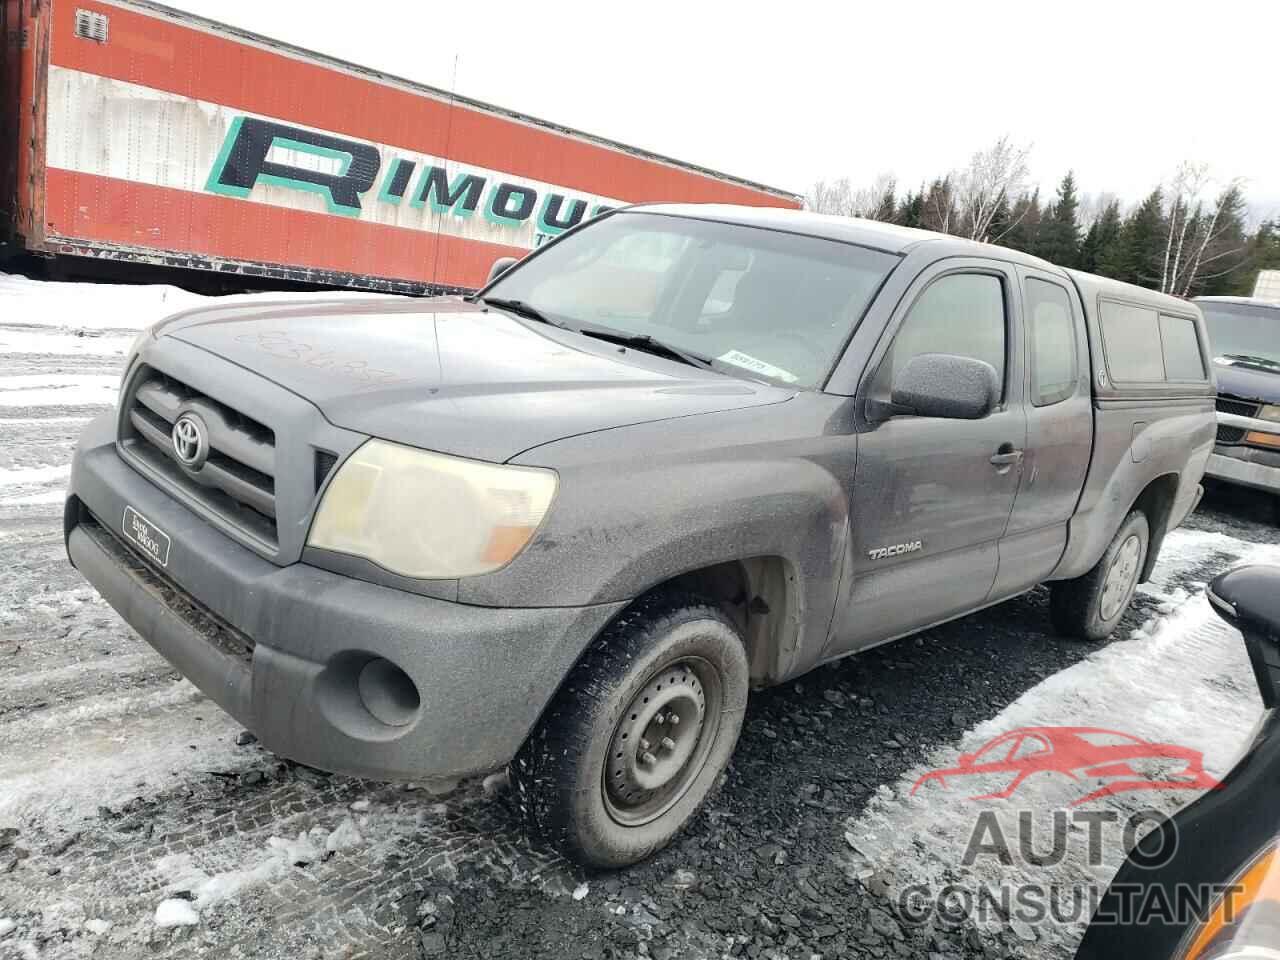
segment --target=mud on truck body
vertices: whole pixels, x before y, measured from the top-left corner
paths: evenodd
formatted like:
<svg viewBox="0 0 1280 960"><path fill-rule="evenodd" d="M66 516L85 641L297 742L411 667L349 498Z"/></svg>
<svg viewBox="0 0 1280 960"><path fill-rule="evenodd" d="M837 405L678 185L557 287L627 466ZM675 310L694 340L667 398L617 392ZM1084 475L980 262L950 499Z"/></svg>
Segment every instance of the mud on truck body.
<svg viewBox="0 0 1280 960"><path fill-rule="evenodd" d="M613 211L571 230L497 275L475 298L350 299L214 305L178 315L143 333L130 354L118 408L87 427L75 456L65 522L70 559L138 632L274 752L333 771L379 778L458 777L508 767L531 828L582 863L618 867L665 845L719 781L737 740L750 688L785 682L817 666L1051 583L1053 621L1062 632L1097 641L1112 632L1168 533L1194 508L1214 438L1214 389L1202 317L1194 305L998 248L915 230L789 211L708 205L648 205Z"/></svg>

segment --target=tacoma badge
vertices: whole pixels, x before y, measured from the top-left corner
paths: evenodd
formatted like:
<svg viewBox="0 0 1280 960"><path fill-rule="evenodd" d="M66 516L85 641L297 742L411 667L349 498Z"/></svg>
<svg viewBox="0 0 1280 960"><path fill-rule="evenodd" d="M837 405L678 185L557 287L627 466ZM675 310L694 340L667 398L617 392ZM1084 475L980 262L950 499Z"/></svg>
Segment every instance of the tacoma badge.
<svg viewBox="0 0 1280 960"><path fill-rule="evenodd" d="M920 539L910 542L872 549L868 551L868 555L871 560L877 560L916 552L922 550L924 544Z"/></svg>

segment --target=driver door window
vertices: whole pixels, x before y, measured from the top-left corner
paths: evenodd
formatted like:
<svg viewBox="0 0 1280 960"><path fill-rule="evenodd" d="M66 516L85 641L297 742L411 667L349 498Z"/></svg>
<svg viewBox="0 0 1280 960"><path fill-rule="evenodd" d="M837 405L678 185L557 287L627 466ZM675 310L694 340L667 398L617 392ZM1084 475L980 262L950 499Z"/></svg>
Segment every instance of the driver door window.
<svg viewBox="0 0 1280 960"><path fill-rule="evenodd" d="M992 274L962 273L943 276L926 288L913 305L898 330L892 345L881 364L876 381L875 395L887 399L894 378L913 357L927 353L942 353L968 357L988 362L995 370L1004 390L1007 324L1003 282Z"/></svg>

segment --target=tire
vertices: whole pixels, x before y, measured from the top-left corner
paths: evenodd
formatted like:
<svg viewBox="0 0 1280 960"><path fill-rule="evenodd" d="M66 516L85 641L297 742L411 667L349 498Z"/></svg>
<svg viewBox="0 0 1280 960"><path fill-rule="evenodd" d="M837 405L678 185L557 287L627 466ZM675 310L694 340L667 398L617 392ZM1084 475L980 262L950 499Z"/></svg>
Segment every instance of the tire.
<svg viewBox="0 0 1280 960"><path fill-rule="evenodd" d="M564 682L510 767L512 786L530 834L583 866L614 869L641 861L669 843L716 787L738 740L748 695L749 672L745 647L737 630L720 610L695 598L643 598L602 633Z"/></svg>
<svg viewBox="0 0 1280 960"><path fill-rule="evenodd" d="M1080 578L1052 583L1050 609L1053 626L1061 634L1089 641L1101 641L1111 634L1128 608L1149 549L1150 535L1148 522L1144 513L1134 510L1127 516L1098 563ZM1108 591L1108 577L1114 569L1121 579ZM1136 557L1129 542L1136 538L1137 544Z"/></svg>

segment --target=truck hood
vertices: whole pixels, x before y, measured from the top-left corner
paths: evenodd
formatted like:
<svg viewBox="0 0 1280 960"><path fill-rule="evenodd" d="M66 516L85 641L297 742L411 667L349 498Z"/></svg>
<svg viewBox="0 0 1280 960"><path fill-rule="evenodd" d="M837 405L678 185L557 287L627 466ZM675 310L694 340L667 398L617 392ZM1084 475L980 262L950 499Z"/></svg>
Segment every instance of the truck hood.
<svg viewBox="0 0 1280 960"><path fill-rule="evenodd" d="M1214 370L1220 394L1268 403L1280 403L1280 365L1262 357L1227 355L1214 357Z"/></svg>
<svg viewBox="0 0 1280 960"><path fill-rule="evenodd" d="M795 395L794 391L691 367L458 300L345 299L220 305L180 314L154 328L156 337L180 340L261 375L315 404L332 424L377 437L465 457L500 462L536 446L570 436L646 422L781 402Z"/></svg>

